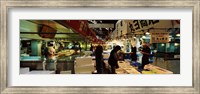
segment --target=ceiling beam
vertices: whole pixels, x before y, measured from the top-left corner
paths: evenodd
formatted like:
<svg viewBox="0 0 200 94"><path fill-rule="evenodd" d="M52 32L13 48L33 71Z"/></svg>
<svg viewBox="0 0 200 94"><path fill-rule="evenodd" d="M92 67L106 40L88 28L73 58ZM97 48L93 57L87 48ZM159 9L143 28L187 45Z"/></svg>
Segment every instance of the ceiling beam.
<svg viewBox="0 0 200 94"><path fill-rule="evenodd" d="M114 24L89 24L89 28L114 28Z"/></svg>

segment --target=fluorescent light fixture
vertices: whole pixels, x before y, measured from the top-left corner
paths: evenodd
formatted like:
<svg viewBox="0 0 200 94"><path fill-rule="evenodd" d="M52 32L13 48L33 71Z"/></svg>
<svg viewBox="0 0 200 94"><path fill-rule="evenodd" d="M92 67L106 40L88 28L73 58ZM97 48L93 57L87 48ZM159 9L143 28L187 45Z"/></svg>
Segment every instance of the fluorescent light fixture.
<svg viewBox="0 0 200 94"><path fill-rule="evenodd" d="M176 36L180 36L180 34L176 34Z"/></svg>
<svg viewBox="0 0 200 94"><path fill-rule="evenodd" d="M173 45L177 46L180 44L176 43Z"/></svg>

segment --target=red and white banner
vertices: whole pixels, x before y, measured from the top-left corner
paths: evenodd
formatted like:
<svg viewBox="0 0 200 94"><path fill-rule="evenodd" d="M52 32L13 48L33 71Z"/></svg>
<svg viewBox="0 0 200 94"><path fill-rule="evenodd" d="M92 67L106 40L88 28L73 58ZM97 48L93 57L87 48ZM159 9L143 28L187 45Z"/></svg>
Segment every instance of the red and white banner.
<svg viewBox="0 0 200 94"><path fill-rule="evenodd" d="M88 21L86 20L66 20L63 22L64 21L59 21L60 23L70 28L75 32L80 34L81 35L86 38L89 38L92 42L92 39L96 39L96 35L94 31L93 30L89 28Z"/></svg>

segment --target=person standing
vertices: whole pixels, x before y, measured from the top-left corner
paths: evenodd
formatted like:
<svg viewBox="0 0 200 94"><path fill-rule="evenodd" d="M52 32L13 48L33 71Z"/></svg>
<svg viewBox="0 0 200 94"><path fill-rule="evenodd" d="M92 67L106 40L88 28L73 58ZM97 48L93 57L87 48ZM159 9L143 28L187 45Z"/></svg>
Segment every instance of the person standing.
<svg viewBox="0 0 200 94"><path fill-rule="evenodd" d="M99 46L96 47L95 54L96 62L96 66L97 74L102 74L104 70L104 66L103 55L102 56L103 51L103 47L99 45Z"/></svg>
<svg viewBox="0 0 200 94"><path fill-rule="evenodd" d="M118 63L118 58L117 53L120 49L121 51L121 47L117 45L118 46L115 46L113 50L111 52L109 57L108 62L111 67L111 72L112 74L116 74L115 69L118 68L119 68Z"/></svg>
<svg viewBox="0 0 200 94"><path fill-rule="evenodd" d="M81 48L80 43L76 42L74 42L73 45L72 49L74 49L74 54L79 54L81 52Z"/></svg>
<svg viewBox="0 0 200 94"><path fill-rule="evenodd" d="M93 46L91 43L90 51L94 52L93 51L94 47Z"/></svg>
<svg viewBox="0 0 200 94"><path fill-rule="evenodd" d="M95 55L94 54L94 48L92 44L91 45L90 49L91 53L91 56Z"/></svg>
<svg viewBox="0 0 200 94"><path fill-rule="evenodd" d="M135 37L133 41L132 39L130 43L131 43L131 51L130 56L132 63L136 63L137 61L137 56L136 52L137 54L136 42L137 44L136 39Z"/></svg>
<svg viewBox="0 0 200 94"><path fill-rule="evenodd" d="M135 46L131 46L131 60L135 62L137 61L137 56L136 51L137 51Z"/></svg>
<svg viewBox="0 0 200 94"><path fill-rule="evenodd" d="M149 60L150 52L149 44L145 43L143 45L143 49L141 51L142 55L143 53L142 60L142 64L141 69L143 70L145 65L149 64Z"/></svg>
<svg viewBox="0 0 200 94"><path fill-rule="evenodd" d="M49 52L48 51L48 47L45 46L43 52L42 52L45 58L47 59L48 57Z"/></svg>
<svg viewBox="0 0 200 94"><path fill-rule="evenodd" d="M49 70L56 70L56 63L57 65L56 60L57 62L56 57L56 52L54 48L55 47L48 47L48 56L47 60L49 61L49 65L48 63L47 68Z"/></svg>

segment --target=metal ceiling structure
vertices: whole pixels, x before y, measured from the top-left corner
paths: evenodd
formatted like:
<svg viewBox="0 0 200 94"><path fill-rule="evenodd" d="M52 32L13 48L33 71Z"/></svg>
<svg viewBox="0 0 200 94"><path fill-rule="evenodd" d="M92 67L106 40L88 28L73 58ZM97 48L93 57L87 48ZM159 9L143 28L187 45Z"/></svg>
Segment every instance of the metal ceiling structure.
<svg viewBox="0 0 200 94"><path fill-rule="evenodd" d="M45 40L52 39L50 38L43 38L39 35L41 34L46 35L54 35L53 39L62 39L75 40L79 41L77 40L81 40L85 39L82 37L77 33L76 33L72 30L52 20L20 20L20 37L23 38L38 39ZM44 26L46 26L55 30L57 32L42 32L41 33L43 25Z"/></svg>
<svg viewBox="0 0 200 94"><path fill-rule="evenodd" d="M85 40L88 38L85 36L83 36L78 32L71 27L66 24L67 21L69 21L71 20L20 20L20 37L22 38L39 39L49 39L47 38L53 39L51 38L58 39L60 38L72 40L74 39L81 40ZM118 20L86 20L88 26L86 26L94 32L93 37L95 34L95 37L102 39L108 38L106 37L115 29L115 25L117 21ZM44 29L43 31L45 25L46 27L45 31ZM44 31L46 32L43 32Z"/></svg>
<svg viewBox="0 0 200 94"><path fill-rule="evenodd" d="M78 41L86 40L91 41L96 41L92 39L94 39L98 40L105 41L109 39L109 35L111 35L115 29L118 24L118 27L120 23L116 23L120 21L116 20L20 20L20 36L21 38L40 39L65 39L72 40L76 39ZM180 33L180 30L178 29L173 29L173 28L169 30L170 34L177 35L175 34ZM168 25L168 28L162 28L160 27L166 27L167 22L163 22L163 24L161 24L158 26L159 28L154 28L154 31L160 28L164 29L168 29L170 28ZM170 21L167 23L171 24ZM169 26L174 27L173 25L171 26L171 25ZM118 29L120 29L119 26ZM144 32L141 33L144 34ZM145 30L140 30L143 31ZM80 30L81 28L81 32Z"/></svg>

